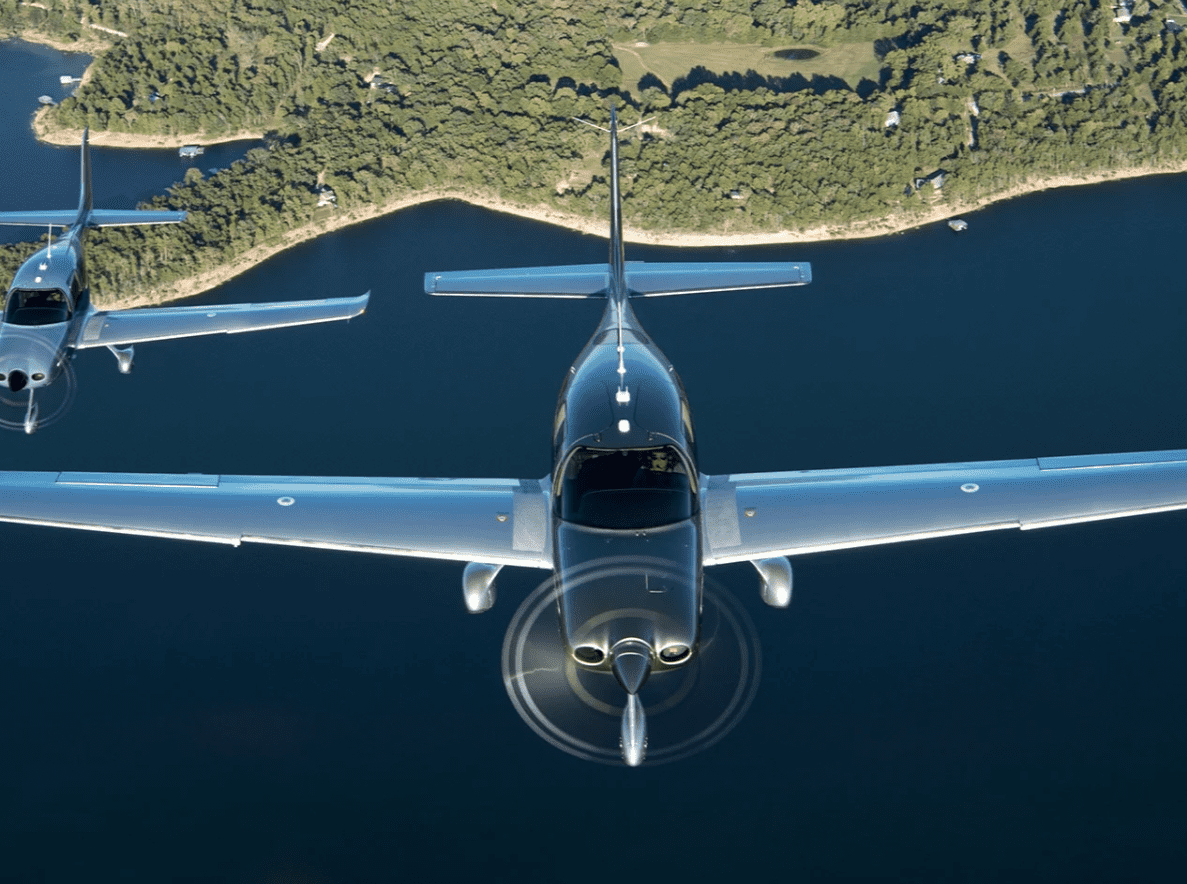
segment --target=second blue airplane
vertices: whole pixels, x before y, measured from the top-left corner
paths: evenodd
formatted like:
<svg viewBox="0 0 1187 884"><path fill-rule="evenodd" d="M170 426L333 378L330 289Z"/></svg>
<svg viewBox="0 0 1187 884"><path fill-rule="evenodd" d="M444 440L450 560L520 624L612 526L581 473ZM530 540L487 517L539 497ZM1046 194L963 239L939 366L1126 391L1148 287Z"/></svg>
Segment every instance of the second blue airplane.
<svg viewBox="0 0 1187 884"><path fill-rule="evenodd" d="M13 393L28 392L23 428L31 435L40 424L35 392L55 382L76 350L104 346L114 354L121 374L131 372L134 343L218 333L235 333L353 318L364 312L371 293L351 297L259 304L133 309L111 311L97 310L91 303L83 246L86 229L107 226L181 223L187 214L183 211L95 209L92 203L90 162L87 135L84 131L81 150L81 193L77 210L0 212L0 224L49 227L51 240L20 267L9 287L0 326L0 384ZM53 227L66 228L56 241L52 238Z"/></svg>

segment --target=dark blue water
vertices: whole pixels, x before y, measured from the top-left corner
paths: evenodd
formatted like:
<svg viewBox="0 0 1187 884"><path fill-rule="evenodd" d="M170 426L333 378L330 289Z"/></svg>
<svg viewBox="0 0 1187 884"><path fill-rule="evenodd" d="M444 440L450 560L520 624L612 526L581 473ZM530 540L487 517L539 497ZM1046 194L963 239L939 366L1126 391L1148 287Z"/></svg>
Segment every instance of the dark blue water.
<svg viewBox="0 0 1187 884"><path fill-rule="evenodd" d="M4 564L0 586L4 863L15 881L329 881L468 879L598 880L627 871L641 879L1166 880L1183 867L1187 813L1184 514L1022 533L1009 532L799 558L791 610L764 609L750 565L714 569L750 611L762 638L764 676L751 712L724 741L686 762L631 772L578 761L541 742L517 717L502 688L498 662L505 624L541 574L507 570L492 613L463 613L459 565L252 546L239 549L12 526L0 530ZM720 472L926 462L1187 447L1183 254L1187 176L1170 176L1031 195L968 216L970 231L957 237L941 225L869 242L695 252L696 257L812 260L816 283L800 290L645 301L639 316L682 373L697 417L702 470ZM367 315L348 324L138 346L136 372L123 378L105 351L78 356L78 397L68 417L34 436L0 434L4 468L246 473L538 477L548 472L548 438L557 387L599 315L593 303L429 299L420 290L425 270L602 260L605 241L452 203L433 203L287 251L203 298L210 303L375 292ZM629 257L656 260L693 254L631 246Z"/></svg>
<svg viewBox="0 0 1187 884"><path fill-rule="evenodd" d="M76 87L59 85L60 75L81 76L91 58L85 54L58 52L47 47L16 41L0 42L0 118L4 128L0 140L0 169L6 170L0 192L0 211L36 209L72 209L79 204L79 147L57 147L39 144L34 137L31 125L40 95L48 95L60 102ZM180 159L176 148L129 151L96 147L91 149L95 205L106 208L132 208L182 179L189 167L197 167L208 175L212 169L225 168L261 142L242 141L207 146L204 155L192 160ZM14 228L0 228L0 242L19 242L27 235Z"/></svg>

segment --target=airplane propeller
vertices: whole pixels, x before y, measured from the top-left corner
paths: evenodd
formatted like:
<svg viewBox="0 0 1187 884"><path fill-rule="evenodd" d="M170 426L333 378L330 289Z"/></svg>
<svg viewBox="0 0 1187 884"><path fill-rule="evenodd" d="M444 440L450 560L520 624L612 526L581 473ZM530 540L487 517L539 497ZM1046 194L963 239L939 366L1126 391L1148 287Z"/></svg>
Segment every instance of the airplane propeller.
<svg viewBox="0 0 1187 884"><path fill-rule="evenodd" d="M556 583L550 577L525 599L510 622L504 640L501 660L504 685L517 712L535 733L559 749L577 757L609 765L652 766L688 757L718 742L743 718L757 690L761 669L761 650L754 626L742 605L721 585L707 576L700 643L691 661L677 667L656 666L649 645L637 639L622 640L612 649L610 667L590 668L577 663L557 627Z"/></svg>
<svg viewBox="0 0 1187 884"><path fill-rule="evenodd" d="M11 371L0 382L0 430L20 431L31 434L56 422L69 411L77 392L77 379L71 360L66 358L60 365L60 374L54 382L46 386L38 387L29 386L30 378L20 369Z"/></svg>
<svg viewBox="0 0 1187 884"><path fill-rule="evenodd" d="M28 403L23 425L24 431L27 435L31 435L37 428L38 406L35 401L34 390L30 388L28 396Z"/></svg>

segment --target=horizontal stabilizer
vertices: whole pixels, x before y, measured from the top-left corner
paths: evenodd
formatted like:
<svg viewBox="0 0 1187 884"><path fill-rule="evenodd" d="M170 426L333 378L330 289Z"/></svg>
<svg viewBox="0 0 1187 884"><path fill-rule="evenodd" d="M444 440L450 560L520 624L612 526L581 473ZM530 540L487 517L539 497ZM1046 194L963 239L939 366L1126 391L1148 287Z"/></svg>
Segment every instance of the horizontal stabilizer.
<svg viewBox="0 0 1187 884"><path fill-rule="evenodd" d="M717 262L663 263L627 262L625 266L627 288L632 296L658 296L782 287L804 285L811 282L811 265L805 262Z"/></svg>
<svg viewBox="0 0 1187 884"><path fill-rule="evenodd" d="M607 263L598 264L551 266L486 270L435 272L425 273L425 293L433 295L564 298L587 298L600 297L609 286L609 269Z"/></svg>
<svg viewBox="0 0 1187 884"><path fill-rule="evenodd" d="M183 211L153 210L126 210L92 209L88 217L88 226L93 227L179 223L185 219L187 213Z"/></svg>
<svg viewBox="0 0 1187 884"><path fill-rule="evenodd" d="M147 308L93 313L86 322L75 345L78 349L105 346L118 346L150 341L223 333L230 334L347 319L360 315L366 309L370 292L362 296L265 304L243 304L164 308Z"/></svg>
<svg viewBox="0 0 1187 884"><path fill-rule="evenodd" d="M146 210L114 210L92 209L87 216L87 227L94 227L179 223L186 218L186 211ZM51 210L49 211L16 211L0 212L0 225L42 226L71 227L79 220L79 210Z"/></svg>
<svg viewBox="0 0 1187 884"><path fill-rule="evenodd" d="M727 262L663 263L627 262L625 266L627 288L632 296L657 296L804 285L811 282L811 264L800 262ZM601 298L610 286L609 264L586 264L488 270L434 272L425 274L425 292L433 295L564 298Z"/></svg>
<svg viewBox="0 0 1187 884"><path fill-rule="evenodd" d="M58 210L56 211L12 211L0 212L0 225L27 226L34 226L45 227L49 226L70 227L77 219L78 214L77 210Z"/></svg>

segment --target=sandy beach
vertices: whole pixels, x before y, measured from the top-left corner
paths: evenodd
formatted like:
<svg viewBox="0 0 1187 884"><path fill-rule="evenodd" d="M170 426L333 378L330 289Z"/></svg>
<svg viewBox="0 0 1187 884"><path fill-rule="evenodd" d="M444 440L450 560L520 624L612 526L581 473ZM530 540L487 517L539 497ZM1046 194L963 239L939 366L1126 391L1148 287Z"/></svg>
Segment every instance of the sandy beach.
<svg viewBox="0 0 1187 884"><path fill-rule="evenodd" d="M456 199L495 211L563 227L591 235L606 236L608 232L606 219L590 219L543 207L531 207L488 196L443 188L424 191L380 205L337 210L337 215L287 232L277 243L253 248L229 263L162 288L144 292L103 306L134 307L190 298L215 287L288 248L318 236L423 203L445 199ZM662 233L624 229L626 242L688 248L711 247L737 247L768 244L788 244L885 236L971 212L992 203L1052 188L1076 186L1149 175L1187 172L1187 161L1176 165L1131 168L1081 176L1065 175L1042 178L972 203L938 202L925 212L899 215L844 225L824 225L806 230L719 234L674 231Z"/></svg>
<svg viewBox="0 0 1187 884"><path fill-rule="evenodd" d="M204 133L190 133L179 135L143 135L92 130L89 134L89 143L96 146L134 149L139 148L175 148L185 145L207 145L246 140L261 140L265 133L258 131L239 132L226 135L211 136ZM50 107L42 107L34 115L32 126L38 139L44 142L64 146L78 145L81 141L83 130L50 127L44 120Z"/></svg>
<svg viewBox="0 0 1187 884"><path fill-rule="evenodd" d="M30 43L41 44L62 52L69 52L84 53L94 55L105 50L111 46L102 33L97 31L91 31L89 39L82 39L72 42L65 42L48 35L35 32L25 32L14 38ZM12 39L7 37L3 39Z"/></svg>

